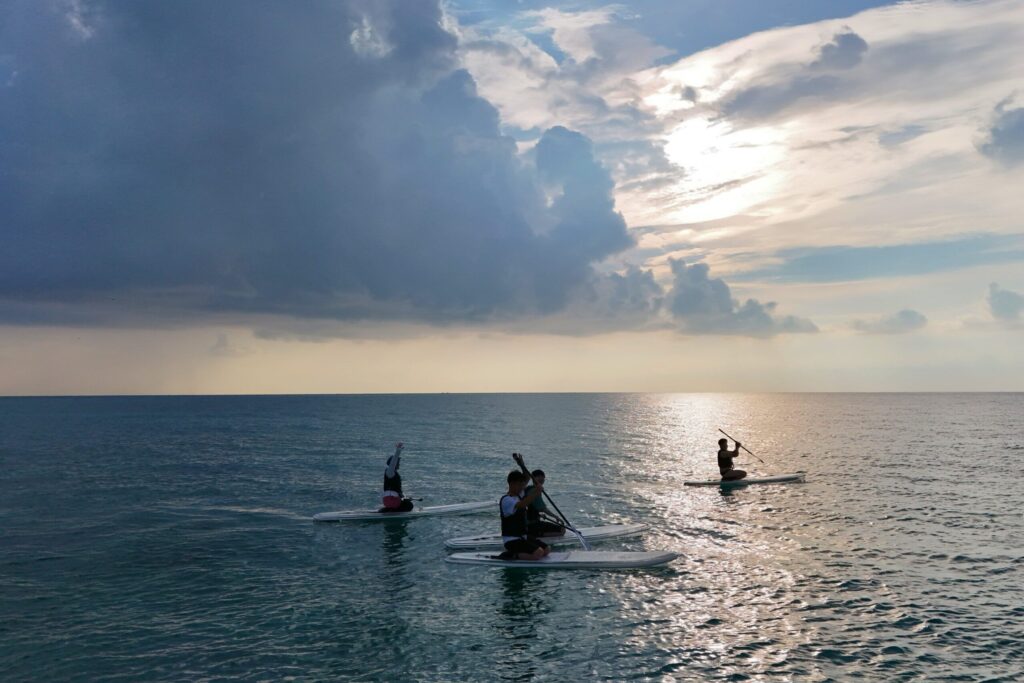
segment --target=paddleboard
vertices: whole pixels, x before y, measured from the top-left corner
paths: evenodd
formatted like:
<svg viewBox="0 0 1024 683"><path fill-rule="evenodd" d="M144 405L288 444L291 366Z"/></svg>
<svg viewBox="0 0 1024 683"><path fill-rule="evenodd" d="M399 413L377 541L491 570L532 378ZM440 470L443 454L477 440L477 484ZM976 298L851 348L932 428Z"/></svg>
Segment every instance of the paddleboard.
<svg viewBox="0 0 1024 683"><path fill-rule="evenodd" d="M806 472L796 472L798 473L782 474L765 477L757 477L726 481L719 479L691 481L684 481L684 486L719 486L723 487L742 486L753 484L780 483L800 482L804 481Z"/></svg>
<svg viewBox="0 0 1024 683"><path fill-rule="evenodd" d="M580 528L578 530L588 542L593 542L639 534L648 528L646 524L625 524ZM503 545L500 535L482 535L454 538L445 541L446 547L452 549L489 548L502 549ZM543 542L550 545L580 544L575 535L567 530L564 536L548 537L539 537Z"/></svg>
<svg viewBox="0 0 1024 683"><path fill-rule="evenodd" d="M446 556L445 560L450 563L513 568L538 569L626 569L650 567L669 563L678 557L677 553L664 551L648 552L573 551L553 552L546 557L537 561L521 560L504 560L494 553L486 552L457 553Z"/></svg>
<svg viewBox="0 0 1024 683"><path fill-rule="evenodd" d="M493 501L475 502L416 508L407 512L390 512L384 513L374 510L340 511L319 513L313 516L313 520L319 522L361 521L373 520L402 519L431 516L471 514L488 508L497 511L497 503Z"/></svg>

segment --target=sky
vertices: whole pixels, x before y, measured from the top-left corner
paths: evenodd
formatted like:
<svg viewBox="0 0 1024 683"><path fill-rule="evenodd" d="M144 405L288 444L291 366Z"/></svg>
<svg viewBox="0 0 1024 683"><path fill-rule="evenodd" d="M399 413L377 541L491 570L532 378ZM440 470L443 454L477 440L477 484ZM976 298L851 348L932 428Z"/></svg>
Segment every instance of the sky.
<svg viewBox="0 0 1024 683"><path fill-rule="evenodd" d="M1024 376L1024 5L1015 0L808 3L791 0L644 0L629 3L343 0L312 2L238 0L141 3L124 0L0 0L0 395L605 391L1022 391Z"/></svg>

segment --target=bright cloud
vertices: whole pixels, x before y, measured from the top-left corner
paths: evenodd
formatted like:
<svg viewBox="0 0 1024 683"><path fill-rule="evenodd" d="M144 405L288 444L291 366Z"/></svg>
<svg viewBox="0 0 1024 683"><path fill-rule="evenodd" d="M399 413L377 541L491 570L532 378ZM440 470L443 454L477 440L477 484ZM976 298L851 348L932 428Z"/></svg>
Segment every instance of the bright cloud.
<svg viewBox="0 0 1024 683"><path fill-rule="evenodd" d="M1012 1L976 3L926 2L884 7L841 19L762 32L659 66L650 59L645 68L607 69L604 81L587 81L547 57L539 71L534 61L508 60L499 67L480 59L475 47L467 46L463 55L485 94L511 123L523 111L557 112L561 124L586 130L601 153L620 159L627 136L636 150L653 143L665 156L651 155L652 164L615 165L618 205L631 226L662 225L675 232L680 226L727 220L758 230L751 237L775 248L850 243L852 233L864 244L1019 230L1010 219L1015 210L1014 179L989 167L975 146L978 129L996 104L1023 85L1020 66L1024 61L1024 8ZM990 150L1012 148L1014 119L1006 106L994 127ZM578 32L609 25L615 15L607 12L575 16ZM537 86L536 74L574 87L551 90ZM980 217L972 207L980 201L988 208ZM502 43L502 35L493 34L491 43ZM729 250L729 239L715 244Z"/></svg>

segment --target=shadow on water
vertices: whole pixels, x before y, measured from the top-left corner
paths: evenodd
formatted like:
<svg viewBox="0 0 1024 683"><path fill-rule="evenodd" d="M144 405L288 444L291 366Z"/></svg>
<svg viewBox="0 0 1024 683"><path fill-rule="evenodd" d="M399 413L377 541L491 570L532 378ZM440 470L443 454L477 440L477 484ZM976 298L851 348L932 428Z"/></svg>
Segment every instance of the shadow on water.
<svg viewBox="0 0 1024 683"><path fill-rule="evenodd" d="M501 681L528 681L533 679L538 671L534 662L538 647L537 620L550 611L550 607L542 598L545 577L530 570L503 569L499 571L502 593L499 613L501 618L496 623L497 636L507 645L509 667L498 672Z"/></svg>
<svg viewBox="0 0 1024 683"><path fill-rule="evenodd" d="M405 541L408 536L408 519L397 519L395 520L389 520L384 523L384 532L382 542L382 547L386 564L392 567L400 567L403 563L403 552L405 548Z"/></svg>

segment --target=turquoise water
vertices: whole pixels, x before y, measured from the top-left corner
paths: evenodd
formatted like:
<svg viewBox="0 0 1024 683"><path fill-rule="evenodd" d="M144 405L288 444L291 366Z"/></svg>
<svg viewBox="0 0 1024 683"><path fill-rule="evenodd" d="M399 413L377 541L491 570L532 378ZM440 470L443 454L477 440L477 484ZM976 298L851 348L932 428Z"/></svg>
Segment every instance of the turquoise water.
<svg viewBox="0 0 1024 683"><path fill-rule="evenodd" d="M0 399L0 681L362 680L367 681L556 680L1020 680L1024 675L1024 395L794 395L489 395ZM577 525L641 520L652 526L644 537L602 544L598 549L672 549L683 556L665 569L623 572L532 572L447 565L443 538L498 529L493 515L315 526L308 518L317 511L376 507L384 460L399 438L408 445L401 466L407 492L434 504L499 498L514 449L548 473L548 491ZM769 464L749 467L756 473L808 470L808 483L724 490L683 488L682 480L714 476L717 426L733 433Z"/></svg>

